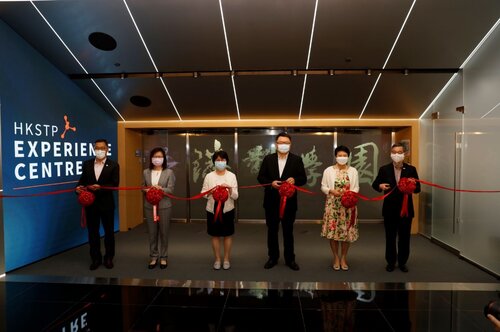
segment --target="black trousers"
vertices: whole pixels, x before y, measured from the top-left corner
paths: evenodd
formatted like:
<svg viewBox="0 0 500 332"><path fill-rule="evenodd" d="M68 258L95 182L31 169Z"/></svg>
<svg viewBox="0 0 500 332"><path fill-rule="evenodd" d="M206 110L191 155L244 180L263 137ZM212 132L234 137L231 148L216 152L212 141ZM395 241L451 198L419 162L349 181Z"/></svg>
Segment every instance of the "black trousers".
<svg viewBox="0 0 500 332"><path fill-rule="evenodd" d="M278 234L279 232L279 225L281 221L283 232L284 258L287 263L295 260L294 247L293 225L295 221L296 211L289 211L285 210L284 218L280 221L278 209L265 209L266 223L268 231L267 237L268 253L269 258L277 261L280 255Z"/></svg>
<svg viewBox="0 0 500 332"><path fill-rule="evenodd" d="M93 207L86 208L86 214L88 234L88 238L90 249L90 254L92 261L102 261L102 256L100 246L100 235L99 230L101 221L104 229L104 238L105 254L104 259L112 259L115 254L114 223L114 209L100 209Z"/></svg>
<svg viewBox="0 0 500 332"><path fill-rule="evenodd" d="M410 238L412 218L398 217L390 217L384 217L384 223L386 242L385 258L388 264L393 265L397 262L399 266L405 265L409 257L410 249Z"/></svg>

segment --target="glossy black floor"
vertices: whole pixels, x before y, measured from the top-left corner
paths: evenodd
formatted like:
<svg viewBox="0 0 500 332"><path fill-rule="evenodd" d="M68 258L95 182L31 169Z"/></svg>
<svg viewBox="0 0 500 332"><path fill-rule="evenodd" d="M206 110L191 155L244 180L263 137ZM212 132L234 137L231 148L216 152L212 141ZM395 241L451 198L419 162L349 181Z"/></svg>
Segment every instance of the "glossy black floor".
<svg viewBox="0 0 500 332"><path fill-rule="evenodd" d="M274 283L190 281L97 279L76 280L48 279L27 278L0 282L1 291L2 321L0 331L220 331L494 331L482 312L488 300L498 299L500 286L496 284L434 283L388 283L384 284L362 283Z"/></svg>

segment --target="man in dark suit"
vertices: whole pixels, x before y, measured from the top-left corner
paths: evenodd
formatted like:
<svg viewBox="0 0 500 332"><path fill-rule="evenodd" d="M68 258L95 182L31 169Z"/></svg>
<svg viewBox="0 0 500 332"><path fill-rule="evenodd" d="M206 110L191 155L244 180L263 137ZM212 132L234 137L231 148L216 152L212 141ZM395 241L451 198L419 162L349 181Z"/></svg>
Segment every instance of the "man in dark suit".
<svg viewBox="0 0 500 332"><path fill-rule="evenodd" d="M102 264L103 260L100 248L100 235L99 230L101 221L104 229L104 242L105 248L104 263L105 267L109 269L113 268L113 260L115 253L114 226L114 214L115 204L112 190L101 189L101 187L117 187L119 184L119 167L118 163L107 158L108 146L108 142L104 139L99 139L95 141L94 149L96 157L84 162L82 168L82 174L75 192L79 193L85 188L91 191L95 194L95 200L93 204L85 208L87 221L88 236L91 260L90 270L95 270Z"/></svg>
<svg viewBox="0 0 500 332"><path fill-rule="evenodd" d="M293 229L293 225L295 220L297 208L297 192L291 197L287 199L283 218L281 219L279 215L280 199L279 190L281 183L285 181L297 186L301 186L306 183L307 179L302 158L289 152L291 144L291 137L286 133L279 133L276 138L276 142L277 152L266 156L263 161L258 176L258 182L262 184L272 184L265 187L264 204L266 223L268 230L267 240L268 250L268 260L263 267L268 270L277 264L279 257L279 242L278 238L279 226L281 220L283 230L284 253L285 263L293 270L300 270L299 265L295 262Z"/></svg>
<svg viewBox="0 0 500 332"><path fill-rule="evenodd" d="M397 187L399 180L404 177L418 179L417 171L415 167L403 162L405 156L404 145L397 143L391 147L391 158L393 162L381 167L375 180L372 185L373 189L379 192L387 193L393 191L384 199L382 212L384 219L384 223L386 242L385 256L387 263L386 269L389 273L393 271L397 262L401 271L408 272L406 264L410 253L410 245L411 223L414 216L414 211L412 195L408 197L408 216L401 216L401 212L404 195ZM416 181L416 189L414 193L420 193L420 183ZM396 240L398 238L397 247Z"/></svg>

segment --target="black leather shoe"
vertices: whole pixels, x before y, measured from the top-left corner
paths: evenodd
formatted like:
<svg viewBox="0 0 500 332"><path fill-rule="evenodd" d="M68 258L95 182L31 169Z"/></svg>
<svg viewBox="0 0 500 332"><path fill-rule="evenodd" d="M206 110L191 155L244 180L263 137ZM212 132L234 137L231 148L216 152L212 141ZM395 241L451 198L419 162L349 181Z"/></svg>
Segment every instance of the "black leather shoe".
<svg viewBox="0 0 500 332"><path fill-rule="evenodd" d="M166 269L168 265L168 261L165 259L161 259L160 262L160 268L162 269Z"/></svg>
<svg viewBox="0 0 500 332"><path fill-rule="evenodd" d="M277 260L270 259L265 263L264 267L265 269L269 269L273 267L277 264Z"/></svg>
<svg viewBox="0 0 500 332"><path fill-rule="evenodd" d="M112 269L114 266L112 259L108 258L110 259L106 259L104 263L104 266L108 269Z"/></svg>
<svg viewBox="0 0 500 332"><path fill-rule="evenodd" d="M394 265L388 264L386 267L386 271L389 272L393 272L395 268Z"/></svg>
<svg viewBox="0 0 500 332"><path fill-rule="evenodd" d="M101 261L94 261L90 264L89 268L91 271L95 270L101 265Z"/></svg>
<svg viewBox="0 0 500 332"><path fill-rule="evenodd" d="M406 265L400 265L399 268L401 271L407 273L409 271Z"/></svg>
<svg viewBox="0 0 500 332"><path fill-rule="evenodd" d="M293 270L296 271L300 270L300 268L298 264L294 261L291 261L291 262L286 263L287 266Z"/></svg>
<svg viewBox="0 0 500 332"><path fill-rule="evenodd" d="M155 262L151 261L148 265L148 269L153 269L157 266L158 262L158 260L153 261Z"/></svg>

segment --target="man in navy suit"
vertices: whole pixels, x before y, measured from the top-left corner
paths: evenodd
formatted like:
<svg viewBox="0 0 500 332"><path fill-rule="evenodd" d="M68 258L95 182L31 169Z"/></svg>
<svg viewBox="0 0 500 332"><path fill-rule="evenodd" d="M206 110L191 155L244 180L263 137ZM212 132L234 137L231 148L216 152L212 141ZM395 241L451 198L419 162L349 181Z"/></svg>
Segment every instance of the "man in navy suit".
<svg viewBox="0 0 500 332"><path fill-rule="evenodd" d="M418 179L417 171L415 167L403 162L405 155L404 147L401 143L392 144L391 151L391 158L393 162L381 167L375 180L372 185L373 189L379 192L387 193L393 191L384 199L382 212L384 219L384 223L386 242L385 256L387 263L386 269L389 273L393 271L397 262L400 270L404 272L409 272L406 264L409 257L410 249L410 243L411 225L414 214L412 195L408 197L408 216L401 216L401 212L404 195L397 187L399 180L404 177ZM415 194L420 192L420 184L417 180Z"/></svg>
<svg viewBox="0 0 500 332"><path fill-rule="evenodd" d="M263 206L265 210L266 223L268 230L267 238L268 252L268 260L263 267L268 270L277 264L279 257L279 242L278 238L279 226L280 220L282 224L284 248L284 256L286 265L293 270L300 270L299 265L295 262L293 229L293 225L295 220L297 208L297 192L291 197L287 199L283 218L281 220L279 215L280 199L279 190L281 183L285 181L297 186L301 186L306 183L307 178L302 158L289 152L291 144L291 138L289 134L285 133L279 133L276 138L276 142L277 152L266 156L263 161L257 178L259 183L264 184L272 184L265 187L264 201Z"/></svg>
<svg viewBox="0 0 500 332"><path fill-rule="evenodd" d="M109 269L113 268L113 260L115 253L114 226L114 216L115 204L112 190L102 189L100 187L118 187L119 183L119 166L117 162L107 158L108 146L108 142L104 139L97 139L94 146L95 159L91 159L84 162L82 168L82 174L75 192L79 193L86 188L95 194L95 200L93 204L85 208L87 221L88 237L91 260L90 270L95 270L103 263L103 259L100 248L100 235L99 230L101 221L104 229L104 242L105 248L104 263L105 267Z"/></svg>

